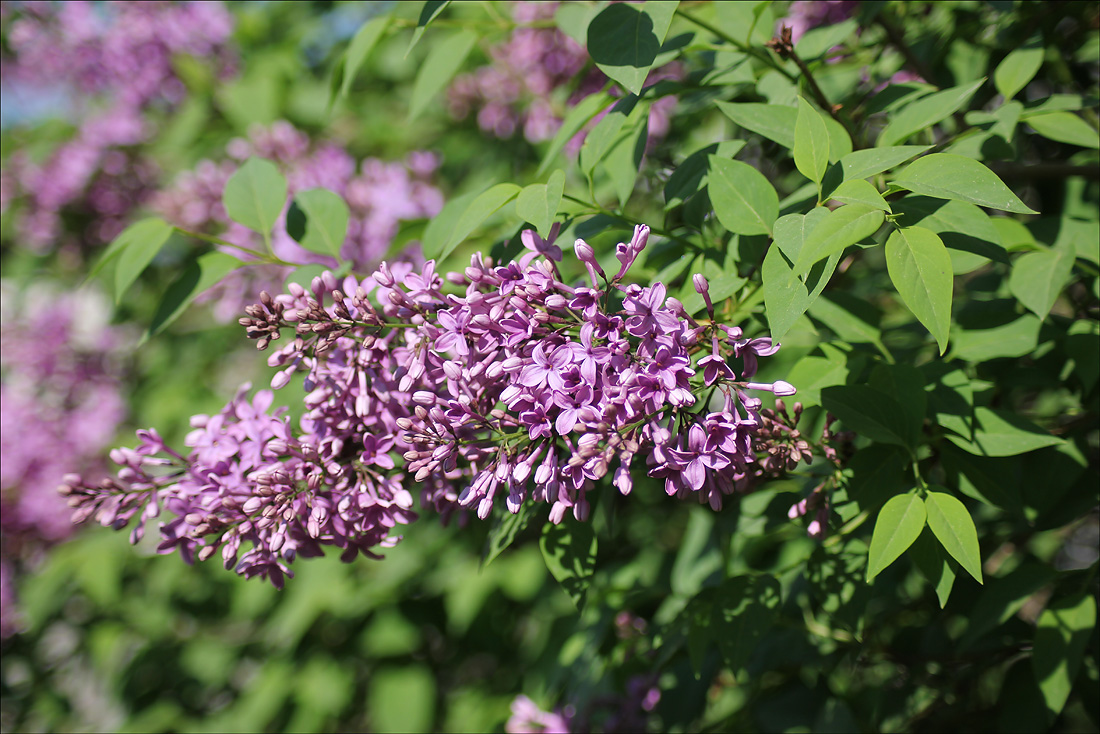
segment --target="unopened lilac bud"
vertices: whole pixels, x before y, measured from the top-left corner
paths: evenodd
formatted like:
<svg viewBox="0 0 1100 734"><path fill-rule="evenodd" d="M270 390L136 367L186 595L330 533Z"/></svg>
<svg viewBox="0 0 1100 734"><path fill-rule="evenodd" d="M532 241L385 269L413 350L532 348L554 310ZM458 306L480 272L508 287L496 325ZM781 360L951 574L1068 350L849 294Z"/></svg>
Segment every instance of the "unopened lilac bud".
<svg viewBox="0 0 1100 734"><path fill-rule="evenodd" d="M787 382L781 380L775 382L773 391L776 396L790 396L796 394L797 390L794 386Z"/></svg>
<svg viewBox="0 0 1100 734"><path fill-rule="evenodd" d="M582 239L577 239L575 242L575 253L578 259L586 263L595 264L595 253L592 247Z"/></svg>
<svg viewBox="0 0 1100 734"><path fill-rule="evenodd" d="M701 274L697 273L692 276L693 284L696 292L702 295L709 291L709 284L706 278Z"/></svg>
<svg viewBox="0 0 1100 734"><path fill-rule="evenodd" d="M431 392L422 390L414 392L412 398L415 403L425 406L431 406L435 404L436 400L435 394Z"/></svg>

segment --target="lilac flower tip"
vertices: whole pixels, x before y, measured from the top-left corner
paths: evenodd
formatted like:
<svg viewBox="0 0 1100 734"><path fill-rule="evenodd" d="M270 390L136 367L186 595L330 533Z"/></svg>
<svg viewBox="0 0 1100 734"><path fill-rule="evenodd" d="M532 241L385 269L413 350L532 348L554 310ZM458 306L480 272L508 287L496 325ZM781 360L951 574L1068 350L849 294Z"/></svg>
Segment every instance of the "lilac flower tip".
<svg viewBox="0 0 1100 734"><path fill-rule="evenodd" d="M709 291L709 283L703 274L695 273L692 278L694 287L697 293L703 294Z"/></svg>
<svg viewBox="0 0 1100 734"><path fill-rule="evenodd" d="M781 380L774 383L774 394L777 396L790 396L796 394L797 390L794 386L787 382Z"/></svg>

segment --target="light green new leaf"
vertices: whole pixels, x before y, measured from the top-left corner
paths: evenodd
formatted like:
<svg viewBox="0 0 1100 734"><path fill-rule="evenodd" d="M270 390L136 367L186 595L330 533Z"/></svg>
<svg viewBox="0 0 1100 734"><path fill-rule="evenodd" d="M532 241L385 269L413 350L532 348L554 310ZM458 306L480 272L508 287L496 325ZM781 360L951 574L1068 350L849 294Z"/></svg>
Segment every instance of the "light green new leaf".
<svg viewBox="0 0 1100 734"><path fill-rule="evenodd" d="M117 259L114 282L114 295L116 304L120 302L122 296L160 251L173 232L173 226L160 218L149 218L138 221L122 231L108 247L89 275L89 279L95 276L108 264Z"/></svg>
<svg viewBox="0 0 1100 734"><path fill-rule="evenodd" d="M478 40L478 34L469 30L461 30L440 43L434 45L418 71L412 90L409 113L409 120L415 119L424 110L435 95L448 85Z"/></svg>
<svg viewBox="0 0 1100 734"><path fill-rule="evenodd" d="M450 199L444 206L440 213L431 219L424 232L421 245L425 258L440 260L444 251L450 251L447 247L459 219L469 207L472 201L478 196L478 192L472 192Z"/></svg>
<svg viewBox="0 0 1100 734"><path fill-rule="evenodd" d="M502 183L493 186L475 198L458 219L451 237L443 251L438 254L438 259L442 260L448 255L480 225L490 216L513 199L517 197L521 190L518 185L510 183Z"/></svg>
<svg viewBox="0 0 1100 734"><path fill-rule="evenodd" d="M970 514L963 503L952 495L944 492L928 491L925 500L928 525L945 550L979 583L983 583L980 550L976 528Z"/></svg>
<svg viewBox="0 0 1100 734"><path fill-rule="evenodd" d="M840 207L832 211L813 230L807 238L794 265L794 274L800 277L806 273L816 262L859 242L875 233L884 221L884 211L858 204L852 204Z"/></svg>
<svg viewBox="0 0 1100 734"><path fill-rule="evenodd" d="M952 287L952 269L950 257L941 239L933 232L922 227L907 227L894 231L887 241L885 250L889 276L907 306L936 339L941 355L946 351L951 319Z"/></svg>
<svg viewBox="0 0 1100 734"><path fill-rule="evenodd" d="M618 137L612 144L600 166L608 174L621 209L625 206L634 190L645 151L648 134L648 104L639 106Z"/></svg>
<svg viewBox="0 0 1100 734"><path fill-rule="evenodd" d="M993 74L995 88L1004 96L1006 102L1010 100L1030 82L1041 66L1044 54L1044 49L1040 47L1026 46L1014 50L1005 57L997 67Z"/></svg>
<svg viewBox="0 0 1100 734"><path fill-rule="evenodd" d="M349 219L349 209L345 201L339 194L324 188L316 188L297 193L287 217L287 232L307 250L339 259L340 251L346 236Z"/></svg>
<svg viewBox="0 0 1100 734"><path fill-rule="evenodd" d="M892 185L935 198L960 200L987 207L1018 213L1033 214L1038 213L1028 207L985 165L971 158L952 154L934 153L918 159L901 172Z"/></svg>
<svg viewBox="0 0 1100 734"><path fill-rule="evenodd" d="M388 27L392 16L387 13L370 20L360 28L350 42L343 60L343 68L340 89L340 97L347 98L355 78L371 52Z"/></svg>
<svg viewBox="0 0 1100 734"><path fill-rule="evenodd" d="M868 583L872 583L877 575L892 563L916 541L925 526L926 514L924 502L915 494L907 494L893 497L885 503L879 513L872 536L869 552L866 576Z"/></svg>
<svg viewBox="0 0 1100 734"><path fill-rule="evenodd" d="M562 197L564 189L565 176L563 171L557 169L550 177L546 184L533 184L526 187L518 194L516 201L516 210L519 217L535 226L539 234L545 239L548 235Z"/></svg>
<svg viewBox="0 0 1100 734"><path fill-rule="evenodd" d="M861 178L856 178L849 180L845 180L829 194L828 198L847 204L858 204L891 213L891 207L873 185Z"/></svg>
<svg viewBox="0 0 1100 734"><path fill-rule="evenodd" d="M973 94L981 87L985 80L982 79L971 84L954 87L929 95L907 105L895 114L879 136L876 147L893 146L903 142L912 135L945 119L964 106Z"/></svg>
<svg viewBox="0 0 1100 734"><path fill-rule="evenodd" d="M569 140L600 112L610 104L613 99L605 92L599 92L585 98L567 113L557 133L551 142L535 175L540 177L550 165Z"/></svg>
<svg viewBox="0 0 1100 734"><path fill-rule="evenodd" d="M795 51L801 59L808 62L825 54L846 40L858 28L858 22L854 17L837 23L829 23L810 30L804 33L796 44Z"/></svg>
<svg viewBox="0 0 1100 734"><path fill-rule="evenodd" d="M1070 694L1087 646L1094 631L1097 617L1096 603L1091 591L1061 599L1050 605L1039 617L1032 654L1032 668L1050 714L1056 715L1061 712Z"/></svg>
<svg viewBox="0 0 1100 734"><path fill-rule="evenodd" d="M1040 252L1032 252L1022 255L1013 265L1009 281L1009 289L1023 305L1042 319L1046 318L1062 290L1070 278L1075 257L1073 242L1069 242L1068 247Z"/></svg>
<svg viewBox="0 0 1100 734"><path fill-rule="evenodd" d="M421 8L421 12L419 16L416 29L414 31L413 36L405 53L405 59L419 41L427 27L433 20L439 16L446 7L450 4L451 0L425 0Z"/></svg>
<svg viewBox="0 0 1100 734"><path fill-rule="evenodd" d="M842 157L839 162L842 168L844 180L864 179L895 167L930 149L932 146L890 146L865 149L852 152Z"/></svg>
<svg viewBox="0 0 1100 734"><path fill-rule="evenodd" d="M745 235L772 234L772 228L778 216L779 210L778 196L775 189L760 172L748 164L711 155L708 159L710 171L708 188L711 201L718 219L723 226L731 232Z"/></svg>
<svg viewBox="0 0 1100 734"><path fill-rule="evenodd" d="M829 134L821 115L800 96L798 103L798 111L796 121L793 154L796 167L802 174L815 183L820 184L829 161Z"/></svg>
<svg viewBox="0 0 1100 734"><path fill-rule="evenodd" d="M805 214L788 214L775 221L773 240L791 262L796 262L809 235L829 214L829 210L823 207L816 207Z"/></svg>
<svg viewBox="0 0 1100 734"><path fill-rule="evenodd" d="M1100 148L1100 133L1079 116L1069 112L1055 111L1030 117L1026 121L1034 130L1044 137L1053 140L1087 148L1096 149Z"/></svg>
<svg viewBox="0 0 1100 734"><path fill-rule="evenodd" d="M287 183L274 164L264 159L253 157L247 160L227 181L223 195L223 203L228 215L232 220L269 238L272 229L286 203L287 195Z"/></svg>
<svg viewBox="0 0 1100 734"><path fill-rule="evenodd" d="M981 456L1000 457L1018 455L1042 448L1064 443L1063 439L1053 435L1026 419L1014 413L983 407L976 407L974 413L976 429L973 441L968 440L964 437L951 434L946 435L950 441L967 452Z"/></svg>

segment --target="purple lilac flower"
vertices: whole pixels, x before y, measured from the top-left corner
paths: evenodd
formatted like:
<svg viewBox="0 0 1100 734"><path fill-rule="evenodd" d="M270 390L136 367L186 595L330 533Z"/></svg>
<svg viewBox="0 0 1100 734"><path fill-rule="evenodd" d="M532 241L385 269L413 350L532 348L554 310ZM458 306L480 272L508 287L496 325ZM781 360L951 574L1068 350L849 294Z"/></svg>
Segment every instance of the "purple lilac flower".
<svg viewBox="0 0 1100 734"><path fill-rule="evenodd" d="M145 202L154 190L158 172L152 161L133 148L147 140L155 127L151 115L171 110L185 98L186 88L176 74L173 60L182 55L211 60L224 78L234 71L227 44L233 19L220 3L119 2L108 4L70 1L66 3L22 3L7 21L11 58L4 58L4 84L12 88L48 86L62 89L73 108L67 112L79 122L76 134L39 165L17 152L9 163L1 205L5 211L15 200L24 204L19 224L21 243L41 253L58 245L107 242L122 230L128 213ZM64 241L62 213L78 215L90 221L87 229L77 233L75 242Z"/></svg>
<svg viewBox="0 0 1100 734"><path fill-rule="evenodd" d="M593 308L574 310L569 301L580 290L560 281L553 244L533 235L521 237L531 255L502 268L478 253L463 272L438 276L433 263L382 263L370 279L316 277L308 290L291 283L288 293L274 297L265 292L240 321L263 350L289 329L295 336L268 358L276 390L303 372L306 412L295 431L282 413L268 414L272 396L263 391L250 403L242 392L219 416L195 418L187 456L170 451L149 431L136 451L120 450L111 457L123 467L118 479L92 485L73 475L62 488L76 509L75 517L120 527L141 512L134 539L163 505L177 517L161 527L163 551L179 549L186 559L220 551L244 575L262 575L279 584L296 554L316 555L323 544L341 547L348 559L396 541L387 530L412 520L410 486L419 484L421 506L444 514L470 509L485 520L501 497L514 514L524 502L545 503L555 524L568 512L583 522L591 509L585 494L610 473L622 494L631 492L634 456L644 454L650 476L663 478L667 494L721 508L723 496L748 487L759 468L754 436L762 424L759 399L745 391L790 392L789 383L749 383L757 358L779 349L765 338L743 339L739 329L695 322L660 284L623 286L590 273ZM729 366L706 385L696 363L708 354L713 358L741 357L747 369L739 376ZM638 226L627 250L641 249L648 240L648 227ZM701 405L700 396L714 391L722 409ZM579 240L575 249L586 257L591 247ZM243 541L252 543L250 552L237 559Z"/></svg>
<svg viewBox="0 0 1100 734"><path fill-rule="evenodd" d="M401 221L435 216L443 206L442 193L429 182L440 162L436 155L426 152L412 152L404 162L386 162L370 157L357 166L355 159L340 145L330 142L313 143L307 135L286 122L278 122L269 127L254 126L247 139L236 138L227 145L228 159L217 163L206 159L178 177L172 187L158 193L150 205L173 223L185 229L216 235L243 247L263 249L261 236L229 220L221 201L225 184L242 162L253 155L274 161L286 176L290 195L310 188L323 187L343 195L350 209L348 230L341 256L361 271L368 271L379 263L399 229ZM208 295L217 301L216 314L223 322L235 317L243 307L241 295L267 289L280 290L290 268L265 264L234 272ZM285 210L275 227L272 244L275 255L294 263L319 263L335 267L336 260L302 249L286 232ZM231 255L240 256L240 251L228 249ZM405 257L415 257L415 251L408 251Z"/></svg>
<svg viewBox="0 0 1100 734"><path fill-rule="evenodd" d="M570 734L573 715L571 711L572 707L567 707L564 711L557 709L553 712L544 711L528 697L524 695L518 695L513 701L511 705L512 714L505 725L505 731L511 734Z"/></svg>
<svg viewBox="0 0 1100 734"><path fill-rule="evenodd" d="M73 529L63 500L55 488L68 470L101 471L101 457L125 414L114 352L121 346L121 334L106 325L110 307L101 295L87 291L60 294L41 285L20 293L10 281L0 282L0 506L2 510L0 556L4 574L4 636L14 629L9 612L13 581L29 566L34 565L44 550L72 535Z"/></svg>

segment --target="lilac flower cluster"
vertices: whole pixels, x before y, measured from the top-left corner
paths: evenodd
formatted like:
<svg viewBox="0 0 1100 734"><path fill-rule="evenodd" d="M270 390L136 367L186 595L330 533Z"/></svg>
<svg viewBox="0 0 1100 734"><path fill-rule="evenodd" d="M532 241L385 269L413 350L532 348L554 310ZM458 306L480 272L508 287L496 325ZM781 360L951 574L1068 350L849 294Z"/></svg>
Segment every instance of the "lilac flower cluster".
<svg viewBox="0 0 1100 734"><path fill-rule="evenodd" d="M141 432L139 449L115 451L120 477L94 485L70 475L62 487L80 520L93 517L105 526L122 527L141 512L132 540L140 538L144 522L168 508L177 518L161 526L161 551L205 558L220 550L227 566L280 583L295 555L316 555L322 545L337 545L348 559L394 542L388 530L412 520L410 485L419 484L421 505L444 515L468 509L487 519L499 497L513 514L527 502L547 504L551 522L560 523L567 512L584 521L591 511L586 495L605 476L626 496L643 455L648 475L662 480L667 494L721 508L723 496L749 487L759 467L754 438L761 425L760 400L747 391L795 392L787 382L751 383L759 359L779 349L767 338L744 339L740 328L716 324L705 278L694 277L711 320L697 323L659 282L647 287L620 283L649 240L649 227L638 226L630 242L618 245L619 273L608 279L587 243L578 239L574 248L589 277L581 286L566 285L558 268L562 249L528 229L521 237L529 252L515 262L499 265L477 253L466 270L439 277L431 260L418 270L410 263L382 264L369 280L337 279L328 273L314 279L309 291L292 282L288 293L273 298L265 292L241 322L263 350L290 328L295 337L269 357L268 366L279 368L270 386L277 390L305 372L305 411L295 432L284 414L268 414L272 396L263 391L249 404L241 393L218 417L198 417L187 457L172 451L152 432ZM242 541L253 546L239 557Z"/></svg>
<svg viewBox="0 0 1100 734"><path fill-rule="evenodd" d="M107 242L124 227L127 214L146 200L155 188L157 168L132 148L148 139L154 127L149 113L171 109L182 101L187 91L174 69L174 58L185 55L212 60L223 76L234 71L227 45L233 19L220 3L117 2L113 3L69 2L65 3L21 3L12 15L6 36L12 56L4 59L3 81L6 89L59 88L77 106L68 112L80 121L76 134L40 165L23 153L14 154L6 172L1 204L5 211L14 199L25 200L26 211L20 222L21 243L41 252L54 246L62 235L62 215L76 215L89 222L78 238L81 242Z"/></svg>
<svg viewBox="0 0 1100 734"><path fill-rule="evenodd" d="M100 456L112 440L125 412L114 353L121 345L121 335L106 325L110 307L100 295L86 291L61 295L41 287L19 293L11 282L0 282L0 476L1 529L0 562L3 567L3 636L14 630L12 578L27 564L33 564L46 548L67 538L74 531L63 501L54 490L66 472L74 468L88 471L100 469Z"/></svg>
<svg viewBox="0 0 1100 734"><path fill-rule="evenodd" d="M440 162L437 156L428 152L412 152L404 162L388 162L370 157L357 166L355 159L341 146L332 142L313 143L307 135L286 122L278 122L269 127L254 126L247 139L237 137L226 146L227 159L219 162L204 159L194 170L182 173L170 188L158 193L150 204L169 221L185 229L215 235L243 247L263 250L261 236L229 219L221 202L226 183L242 162L254 155L273 161L287 177L289 194L321 186L341 194L350 208L348 231L340 258L362 272L370 272L385 255L403 220L432 217L443 208L442 193L429 182ZM242 310L241 294L279 288L291 269L279 266L255 266L233 274L216 288L217 314L224 321L234 317ZM297 263L319 263L335 268L336 260L304 250L286 233L285 210L275 227L272 240L273 253L284 260ZM241 256L238 250L227 250L230 254Z"/></svg>
<svg viewBox="0 0 1100 734"><path fill-rule="evenodd" d="M491 63L470 73L457 76L447 92L450 114L458 120L476 112L478 125L485 133L507 140L521 130L529 142L536 143L548 140L556 134L567 111L586 97L603 89L609 79L597 69L589 67L590 57L583 46L546 22L552 20L559 2L514 2L512 6L513 19L519 25L506 40L490 49ZM676 102L673 97L664 97L651 104L648 135L650 146L668 134L670 117ZM653 72L647 82L651 84L662 79L683 77L683 73L678 64L670 64ZM593 122L566 147L572 153L576 152Z"/></svg>

